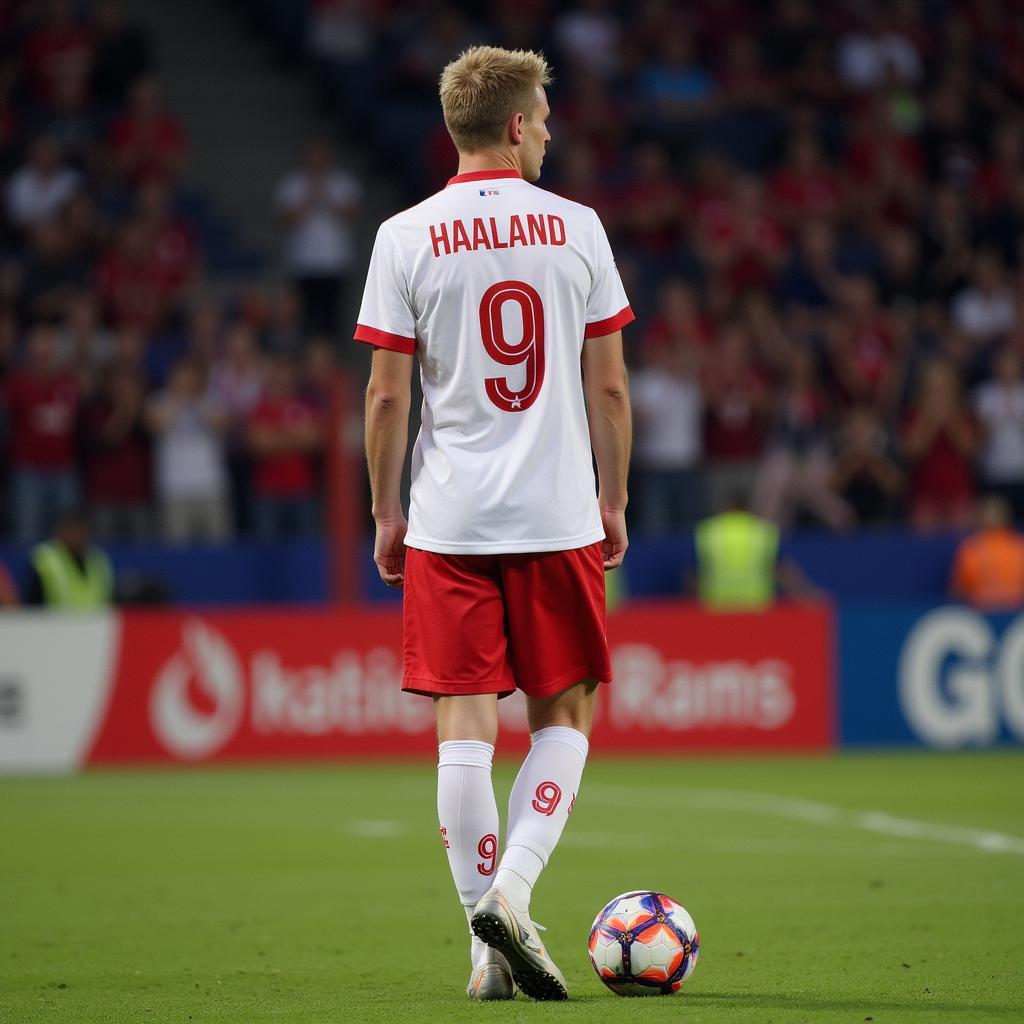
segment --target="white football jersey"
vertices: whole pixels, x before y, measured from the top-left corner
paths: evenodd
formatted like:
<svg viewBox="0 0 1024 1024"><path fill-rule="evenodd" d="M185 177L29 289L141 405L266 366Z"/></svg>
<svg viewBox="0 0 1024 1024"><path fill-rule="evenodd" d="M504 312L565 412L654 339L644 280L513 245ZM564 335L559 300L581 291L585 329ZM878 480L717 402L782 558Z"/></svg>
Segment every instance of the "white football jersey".
<svg viewBox="0 0 1024 1024"><path fill-rule="evenodd" d="M584 339L611 334L633 319L602 224L593 210L533 186L511 170L459 174L440 192L383 223L377 233L355 335L358 341L419 356L423 394L422 425L414 447L407 545L428 551L463 554L568 550L600 541L604 535L598 508L580 364Z"/></svg>

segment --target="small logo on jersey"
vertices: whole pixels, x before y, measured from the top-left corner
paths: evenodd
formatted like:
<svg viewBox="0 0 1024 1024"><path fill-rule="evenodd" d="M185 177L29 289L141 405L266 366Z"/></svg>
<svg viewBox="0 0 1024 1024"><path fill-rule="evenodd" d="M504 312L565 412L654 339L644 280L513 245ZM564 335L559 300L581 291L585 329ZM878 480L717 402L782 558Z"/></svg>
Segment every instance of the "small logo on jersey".
<svg viewBox="0 0 1024 1024"><path fill-rule="evenodd" d="M480 189L478 194L482 197L486 197L499 196L501 192L497 189Z"/></svg>

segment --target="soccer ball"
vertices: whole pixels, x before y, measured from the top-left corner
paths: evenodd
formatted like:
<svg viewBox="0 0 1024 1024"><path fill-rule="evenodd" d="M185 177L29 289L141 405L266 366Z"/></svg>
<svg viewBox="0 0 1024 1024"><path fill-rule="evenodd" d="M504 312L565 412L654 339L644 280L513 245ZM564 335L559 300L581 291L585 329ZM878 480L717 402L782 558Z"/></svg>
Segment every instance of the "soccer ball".
<svg viewBox="0 0 1024 1024"><path fill-rule="evenodd" d="M594 921L588 943L590 960L599 978L617 995L666 995L678 992L695 967L699 953L699 935L692 919L684 907L662 893L651 891L638 891L620 895L607 904Z"/></svg>

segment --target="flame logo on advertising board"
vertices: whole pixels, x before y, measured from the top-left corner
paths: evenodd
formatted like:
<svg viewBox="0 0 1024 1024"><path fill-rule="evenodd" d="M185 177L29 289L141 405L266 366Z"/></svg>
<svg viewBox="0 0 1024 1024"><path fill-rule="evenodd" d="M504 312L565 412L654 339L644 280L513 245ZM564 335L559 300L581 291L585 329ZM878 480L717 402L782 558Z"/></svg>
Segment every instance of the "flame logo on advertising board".
<svg viewBox="0 0 1024 1024"><path fill-rule="evenodd" d="M182 648L162 667L155 680L150 706L151 723L156 735L169 751L184 759L197 760L214 753L234 735L241 721L244 708L245 687L243 670L235 653L224 637L198 619L185 620L182 629ZM194 683L213 706L213 711L203 712L194 706L188 695L189 683Z"/></svg>

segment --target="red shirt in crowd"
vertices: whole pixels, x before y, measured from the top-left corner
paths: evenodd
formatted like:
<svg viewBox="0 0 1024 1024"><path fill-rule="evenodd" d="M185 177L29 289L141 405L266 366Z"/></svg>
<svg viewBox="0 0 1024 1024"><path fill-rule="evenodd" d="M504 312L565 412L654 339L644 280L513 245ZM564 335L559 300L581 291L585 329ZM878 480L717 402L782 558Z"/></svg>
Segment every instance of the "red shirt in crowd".
<svg viewBox="0 0 1024 1024"><path fill-rule="evenodd" d="M177 119L168 115L162 115L150 121L146 121L128 114L116 119L110 128L109 143L117 162L124 166L129 176L136 181L151 176L164 177L183 156L186 144L184 133Z"/></svg>
<svg viewBox="0 0 1024 1024"><path fill-rule="evenodd" d="M169 296L177 294L187 282L198 253L197 241L191 229L185 224L179 221L172 220L163 225L156 233L153 239L153 258L155 262L157 275L161 282L163 291Z"/></svg>
<svg viewBox="0 0 1024 1024"><path fill-rule="evenodd" d="M254 468L253 487L257 494L270 497L309 497L315 492L316 472L314 453L307 451L285 451L254 454ZM281 428L314 425L319 421L319 414L307 400L299 395L287 398L266 397L259 402L249 416L250 427Z"/></svg>
<svg viewBox="0 0 1024 1024"><path fill-rule="evenodd" d="M824 170L809 174L802 174L784 167L773 176L770 188L771 198L783 216L795 220L808 217L819 217L830 218L837 214L843 198L843 189L840 177L832 171Z"/></svg>
<svg viewBox="0 0 1024 1024"><path fill-rule="evenodd" d="M849 331L841 340L835 355L835 367L838 385L842 398L849 403L876 402L882 398L893 370L894 350L894 339L883 319L879 317L869 322L850 326Z"/></svg>
<svg viewBox="0 0 1024 1024"><path fill-rule="evenodd" d="M97 271L99 291L111 322L115 327L128 326L150 329L158 325L162 317L167 299L171 292L167 285L167 272L154 255L141 261L128 258L116 248L111 248L102 256Z"/></svg>
<svg viewBox="0 0 1024 1024"><path fill-rule="evenodd" d="M102 436L115 411L113 405L103 401L96 401L86 407L83 417L85 432L94 443L87 457L85 469L85 491L90 501L117 505L146 503L150 498L150 463L148 439L140 424L119 442L114 444L103 444Z"/></svg>
<svg viewBox="0 0 1024 1024"><path fill-rule="evenodd" d="M738 462L756 459L762 452L765 440L766 424L760 407L766 384L757 372L752 370L740 380L709 389L705 413L704 440L707 457L713 462Z"/></svg>
<svg viewBox="0 0 1024 1024"><path fill-rule="evenodd" d="M910 475L910 498L913 506L925 505L943 507L954 507L966 505L974 499L976 487L972 463L956 447L946 431L942 429L937 432L931 446L913 466ZM905 433L912 431L919 414L912 410L905 419ZM976 428L973 420L969 418L971 427Z"/></svg>
<svg viewBox="0 0 1024 1024"><path fill-rule="evenodd" d="M692 345L702 352L711 348L715 335L714 323L702 313L698 313L695 317L684 322L671 320L665 314L659 313L651 317L643 337L643 348L646 353L655 352L679 340Z"/></svg>
<svg viewBox="0 0 1024 1024"><path fill-rule="evenodd" d="M90 70L93 48L93 40L90 31L84 27L72 25L62 28L41 27L27 37L22 50L22 58L27 77L32 85L35 101L42 105L49 105L55 98L60 81L68 77L87 76Z"/></svg>
<svg viewBox="0 0 1024 1024"><path fill-rule="evenodd" d="M48 378L42 378L24 371L15 371L9 376L3 396L7 404L11 433L11 463L16 468L58 472L72 469L75 462L75 428L80 402L79 386L71 374L61 373Z"/></svg>

